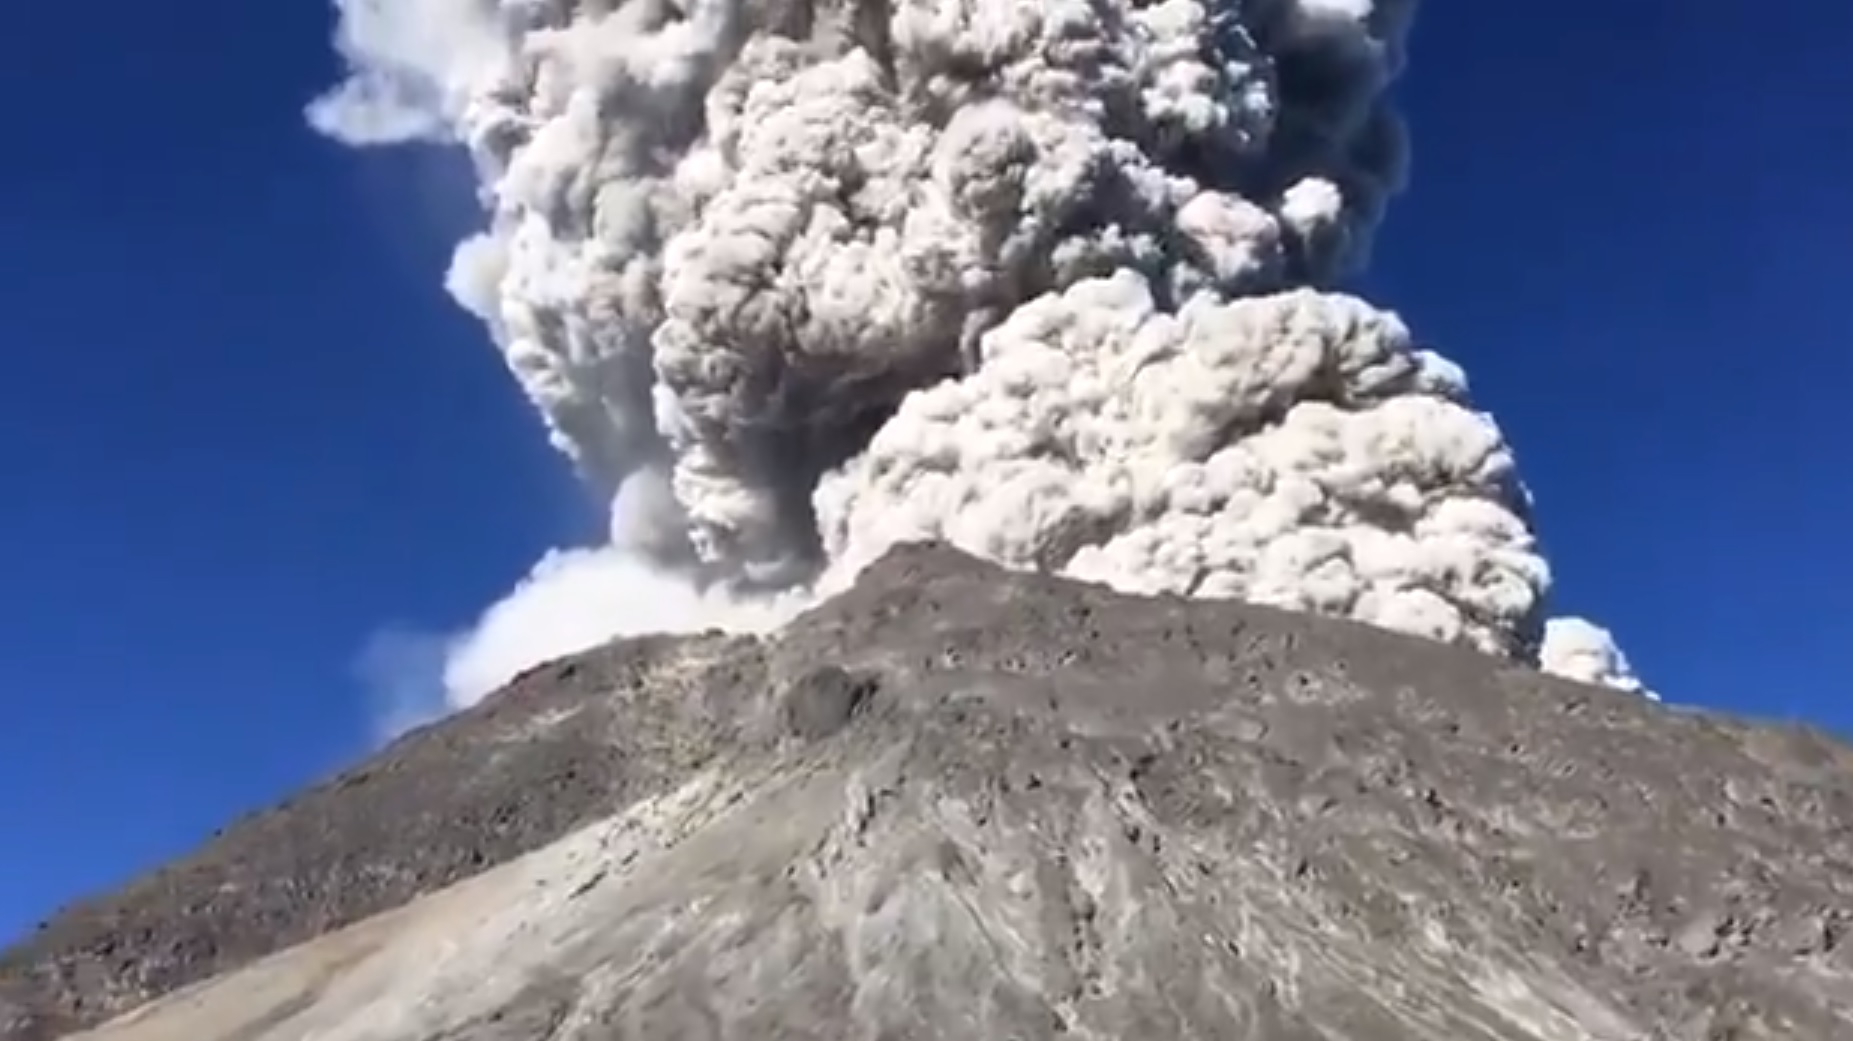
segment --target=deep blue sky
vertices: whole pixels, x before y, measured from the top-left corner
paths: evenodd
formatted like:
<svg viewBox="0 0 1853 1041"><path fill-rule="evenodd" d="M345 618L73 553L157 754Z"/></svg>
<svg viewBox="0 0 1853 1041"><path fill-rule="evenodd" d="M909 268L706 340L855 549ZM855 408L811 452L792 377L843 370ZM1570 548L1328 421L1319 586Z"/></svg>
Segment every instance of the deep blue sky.
<svg viewBox="0 0 1853 1041"><path fill-rule="evenodd" d="M19 931L74 894L114 883L367 748L371 709L352 669L357 649L384 623L454 626L504 591L545 545L584 533L592 520L473 323L453 309L438 285L449 241L468 209L467 187L435 156L345 154L303 128L299 107L333 76L321 3L197 0L186 4L20 4L0 37L0 96L7 99L6 161L0 164L0 305L12 360L0 389L0 577L0 938ZM1842 405L1853 377L1853 87L1845 58L1853 7L1841 1L1618 0L1516 4L1430 1L1403 94L1417 140L1416 182L1388 224L1370 289L1467 370L1521 452L1567 605L1611 624L1650 681L1677 700L1853 728L1849 462L1853 420Z"/></svg>

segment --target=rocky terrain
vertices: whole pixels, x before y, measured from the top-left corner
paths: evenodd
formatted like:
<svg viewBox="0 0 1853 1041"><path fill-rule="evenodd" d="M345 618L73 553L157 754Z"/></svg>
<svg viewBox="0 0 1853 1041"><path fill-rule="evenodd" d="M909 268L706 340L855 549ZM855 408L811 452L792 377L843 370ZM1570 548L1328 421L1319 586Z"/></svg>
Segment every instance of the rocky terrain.
<svg viewBox="0 0 1853 1041"><path fill-rule="evenodd" d="M1250 1039L1254 1041L1740 1041L1853 1037L1853 750L1817 733L1659 706L1631 695L1551 679L1477 655L1352 624L1227 602L1132 598L919 545L892 551L852 589L770 638L714 635L621 642L535 670L474 710L406 737L374 759L279 807L231 826L195 854L114 893L69 909L0 959L0 1039L34 1041L70 1036L127 1041L528 1041L532 1039Z"/></svg>

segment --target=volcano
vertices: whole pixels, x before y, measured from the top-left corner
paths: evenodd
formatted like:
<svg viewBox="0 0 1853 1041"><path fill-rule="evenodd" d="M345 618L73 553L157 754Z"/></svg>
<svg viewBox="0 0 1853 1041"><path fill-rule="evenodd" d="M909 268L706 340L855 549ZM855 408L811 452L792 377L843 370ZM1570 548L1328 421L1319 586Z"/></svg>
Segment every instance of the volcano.
<svg viewBox="0 0 1853 1041"><path fill-rule="evenodd" d="M1226 601L1131 596L1070 579L1006 569L932 543L893 548L849 589L768 636L709 634L624 640L532 670L471 710L407 735L367 762L225 830L192 855L59 915L0 959L0 1036L9 1041L515 1041L1237 1039L1252 1041L1740 1041L1853 1037L1853 749L1819 732L1684 709L1357 623Z"/></svg>

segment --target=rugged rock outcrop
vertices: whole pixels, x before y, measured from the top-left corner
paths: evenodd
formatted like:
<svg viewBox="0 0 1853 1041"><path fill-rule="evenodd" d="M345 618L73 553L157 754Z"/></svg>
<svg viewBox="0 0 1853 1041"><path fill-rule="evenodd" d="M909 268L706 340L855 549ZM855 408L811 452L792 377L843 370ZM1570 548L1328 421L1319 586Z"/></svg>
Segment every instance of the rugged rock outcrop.
<svg viewBox="0 0 1853 1041"><path fill-rule="evenodd" d="M538 669L471 712L410 735L375 759L279 808L233 826L195 855L108 897L69 910L0 961L0 1038L39 1041L90 1028L110 1041L525 1041L529 1039L1239 1039L1297 1041L1853 1038L1853 750L1817 733L1674 709L1361 626L1226 602L1134 598L1063 580L1004 571L938 547L906 547L877 563L855 588L768 639L714 635L622 642Z"/></svg>

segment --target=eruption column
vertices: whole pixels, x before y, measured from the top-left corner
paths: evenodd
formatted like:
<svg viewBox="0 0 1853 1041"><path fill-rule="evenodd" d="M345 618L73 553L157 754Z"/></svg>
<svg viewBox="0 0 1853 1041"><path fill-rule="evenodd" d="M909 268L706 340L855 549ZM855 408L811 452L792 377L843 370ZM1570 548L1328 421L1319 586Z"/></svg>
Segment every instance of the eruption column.
<svg viewBox="0 0 1853 1041"><path fill-rule="evenodd" d="M1351 618L1628 685L1624 658L1588 623L1544 624L1550 574L1531 533L1529 502L1498 426L1470 406L1461 370L1415 343L1400 320L1334 288L1364 265L1387 200L1405 181L1406 136L1384 93L1402 68L1413 0L341 0L338 41L350 78L309 108L318 129L353 145L428 138L463 145L480 175L488 227L458 247L448 284L483 321L559 447L614 504L613 544L735 598L835 589L895 540L935 536L1009 565L1063 572L1130 589L1250 599Z"/></svg>

